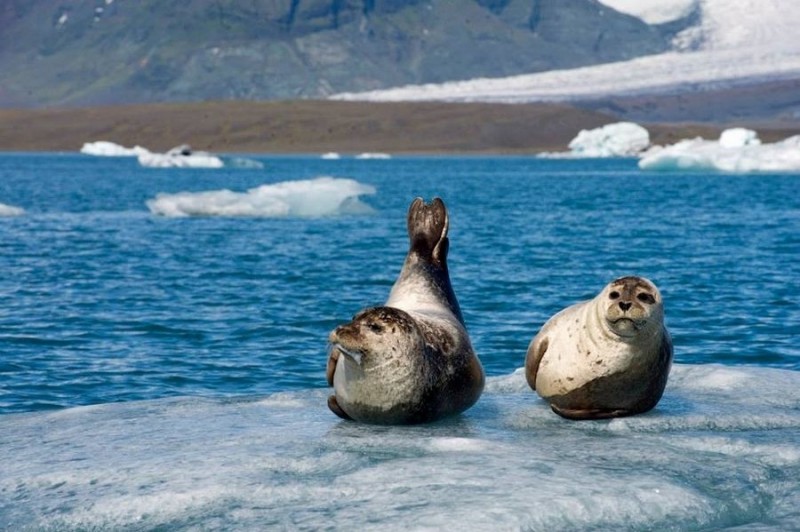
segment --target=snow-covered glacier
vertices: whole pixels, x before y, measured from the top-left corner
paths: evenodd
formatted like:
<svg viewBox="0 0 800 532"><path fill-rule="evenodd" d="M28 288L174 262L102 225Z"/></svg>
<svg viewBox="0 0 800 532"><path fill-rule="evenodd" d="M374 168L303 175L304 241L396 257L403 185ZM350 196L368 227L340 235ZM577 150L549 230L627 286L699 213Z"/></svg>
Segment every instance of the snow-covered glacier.
<svg viewBox="0 0 800 532"><path fill-rule="evenodd" d="M566 101L606 96L661 92L679 89L690 90L709 84L719 87L754 80L773 80L800 77L800 40L796 35L797 22L800 18L800 3L781 0L658 0L635 2L631 0L603 0L610 7L634 15L651 24L665 22L697 12L697 23L687 28L676 37L673 51L615 63L490 79L476 79L438 84L410 86L362 93L335 94L334 99L378 101L417 101L426 100L518 103L540 101Z"/></svg>

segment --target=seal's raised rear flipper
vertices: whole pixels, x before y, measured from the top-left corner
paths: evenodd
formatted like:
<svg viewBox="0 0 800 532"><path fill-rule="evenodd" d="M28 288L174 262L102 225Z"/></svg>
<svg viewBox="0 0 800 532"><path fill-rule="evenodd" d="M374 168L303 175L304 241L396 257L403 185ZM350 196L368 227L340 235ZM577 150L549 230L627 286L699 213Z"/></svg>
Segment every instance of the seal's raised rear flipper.
<svg viewBox="0 0 800 532"><path fill-rule="evenodd" d="M449 221L447 211L443 201L438 197L433 199L430 205L426 205L422 198L416 198L412 203L408 212L408 231L410 242L410 253L416 254L420 259L425 260L443 269L447 268L446 262L449 243L447 236Z"/></svg>
<svg viewBox="0 0 800 532"><path fill-rule="evenodd" d="M444 304L463 325L463 318L450 282L447 264L447 256L449 248L449 241L447 236L449 225L448 213L444 203L440 198L434 198L430 204L426 204L422 198L416 198L410 205L407 218L410 247L401 273L393 288L386 305L403 309L410 306L416 310Z"/></svg>

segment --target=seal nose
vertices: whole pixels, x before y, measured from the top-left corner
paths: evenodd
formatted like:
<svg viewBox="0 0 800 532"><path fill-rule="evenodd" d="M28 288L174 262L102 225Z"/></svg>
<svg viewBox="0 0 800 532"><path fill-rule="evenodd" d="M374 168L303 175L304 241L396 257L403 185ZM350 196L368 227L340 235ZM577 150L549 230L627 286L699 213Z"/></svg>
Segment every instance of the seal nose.
<svg viewBox="0 0 800 532"><path fill-rule="evenodd" d="M626 311L630 309L632 305L632 303L627 301L620 301L618 304L620 308L622 311Z"/></svg>

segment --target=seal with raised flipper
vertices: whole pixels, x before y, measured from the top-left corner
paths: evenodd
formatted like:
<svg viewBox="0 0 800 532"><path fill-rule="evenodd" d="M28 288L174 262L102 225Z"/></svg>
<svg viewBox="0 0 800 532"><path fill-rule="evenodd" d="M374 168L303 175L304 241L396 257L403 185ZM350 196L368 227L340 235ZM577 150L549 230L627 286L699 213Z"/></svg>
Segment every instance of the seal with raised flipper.
<svg viewBox="0 0 800 532"><path fill-rule="evenodd" d="M430 422L465 411L477 401L483 390L485 378L482 366L472 347L455 294L451 286L447 264L449 219L444 202L437 197L429 204L418 198L411 203L407 218L410 247L401 271L384 306L365 309L355 315L351 322L340 326L330 333L327 378L335 393L329 397L328 407L341 418L375 424L409 424Z"/></svg>
<svg viewBox="0 0 800 532"><path fill-rule="evenodd" d="M575 304L557 313L547 321L529 345L525 365L527 382L540 396L549 402L553 411L563 417L573 419L600 419L633 415L651 410L659 401L665 388L673 357L673 348L671 338L664 324L663 300L657 287L650 280L637 276L627 276L612 281L593 299Z"/></svg>

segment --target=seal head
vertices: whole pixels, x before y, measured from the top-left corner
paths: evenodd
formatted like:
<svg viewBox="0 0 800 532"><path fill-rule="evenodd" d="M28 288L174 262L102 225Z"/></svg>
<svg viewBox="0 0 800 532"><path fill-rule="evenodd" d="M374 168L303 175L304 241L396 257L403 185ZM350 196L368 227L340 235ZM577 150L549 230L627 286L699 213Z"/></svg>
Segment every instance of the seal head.
<svg viewBox="0 0 800 532"><path fill-rule="evenodd" d="M611 281L594 299L576 304L561 311L548 320L530 344L526 358L526 377L531 388L550 403L552 409L558 414L571 419L596 419L631 415L649 411L659 402L665 388L673 355L672 339L664 325L663 299L656 286L644 277L628 276Z"/></svg>
<svg viewBox="0 0 800 532"><path fill-rule="evenodd" d="M438 198L428 205L418 197L410 206L408 215L409 249L402 269L384 306L369 308L357 314L352 321L335 329L329 336L330 346L326 376L335 393L328 400L329 408L341 418L376 424L402 424L428 422L463 412L477 401L482 391L485 379L482 367L471 346L457 299L451 287L447 265L449 219L444 203Z"/></svg>

